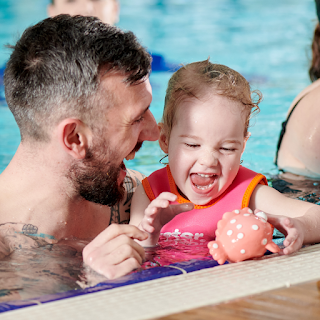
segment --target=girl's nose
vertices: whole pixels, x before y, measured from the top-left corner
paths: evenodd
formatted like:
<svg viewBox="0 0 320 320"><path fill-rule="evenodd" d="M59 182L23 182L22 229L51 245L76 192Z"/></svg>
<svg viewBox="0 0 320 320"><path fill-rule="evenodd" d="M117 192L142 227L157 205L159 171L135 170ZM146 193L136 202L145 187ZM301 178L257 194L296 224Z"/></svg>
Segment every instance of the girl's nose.
<svg viewBox="0 0 320 320"><path fill-rule="evenodd" d="M215 153L216 152L214 152L210 150L203 150L203 152L201 152L199 159L199 163L204 166L208 167L217 166L218 164L218 159Z"/></svg>

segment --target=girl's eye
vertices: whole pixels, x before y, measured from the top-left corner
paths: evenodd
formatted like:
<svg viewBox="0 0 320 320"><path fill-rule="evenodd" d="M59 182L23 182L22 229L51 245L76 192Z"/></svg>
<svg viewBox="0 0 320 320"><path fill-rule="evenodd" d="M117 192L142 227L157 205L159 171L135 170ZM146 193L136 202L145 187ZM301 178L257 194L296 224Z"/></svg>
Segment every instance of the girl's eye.
<svg viewBox="0 0 320 320"><path fill-rule="evenodd" d="M220 148L224 151L232 152L236 150L235 148L222 148L224 147Z"/></svg>
<svg viewBox="0 0 320 320"><path fill-rule="evenodd" d="M199 146L198 144L191 144L185 143L186 146L191 148L195 148Z"/></svg>

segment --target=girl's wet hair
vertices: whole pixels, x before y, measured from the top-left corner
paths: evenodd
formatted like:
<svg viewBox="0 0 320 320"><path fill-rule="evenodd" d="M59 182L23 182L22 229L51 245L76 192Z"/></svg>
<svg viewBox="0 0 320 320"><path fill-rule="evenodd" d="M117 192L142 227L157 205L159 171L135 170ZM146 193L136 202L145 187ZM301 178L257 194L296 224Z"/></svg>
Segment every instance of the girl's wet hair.
<svg viewBox="0 0 320 320"><path fill-rule="evenodd" d="M245 130L244 134L246 137L250 119L253 114L260 111L258 105L262 99L262 94L258 91L251 92L250 86L248 82L241 74L226 66L212 63L207 60L187 64L174 73L169 81L166 93L164 111L162 121L164 130L169 138L171 130L175 120L175 116L177 108L184 99L191 98L200 99L209 94L218 94L233 100L241 102L243 106L243 111L246 115Z"/></svg>

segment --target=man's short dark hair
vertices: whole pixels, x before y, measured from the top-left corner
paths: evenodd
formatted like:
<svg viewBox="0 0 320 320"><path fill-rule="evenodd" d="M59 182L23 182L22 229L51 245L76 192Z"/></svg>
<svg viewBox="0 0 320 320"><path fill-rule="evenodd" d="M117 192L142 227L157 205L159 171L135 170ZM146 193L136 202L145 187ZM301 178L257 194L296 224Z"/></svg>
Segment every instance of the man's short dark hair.
<svg viewBox="0 0 320 320"><path fill-rule="evenodd" d="M46 19L26 30L13 48L13 51L7 64L4 77L5 91L7 103L15 118L20 130L22 140L26 137L45 142L49 139L48 129L66 117L75 117L93 123L93 98L99 87L100 73L114 70L122 72L126 78L126 82L130 85L144 81L150 72L151 57L138 41L133 32L124 32L117 28L104 23L94 17L60 15L53 18Z"/></svg>

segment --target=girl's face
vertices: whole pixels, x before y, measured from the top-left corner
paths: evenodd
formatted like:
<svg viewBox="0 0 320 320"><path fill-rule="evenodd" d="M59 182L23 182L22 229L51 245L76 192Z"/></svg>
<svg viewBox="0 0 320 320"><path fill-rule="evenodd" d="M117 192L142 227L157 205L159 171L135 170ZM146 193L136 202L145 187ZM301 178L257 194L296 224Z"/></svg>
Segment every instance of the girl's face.
<svg viewBox="0 0 320 320"><path fill-rule="evenodd" d="M160 145L163 151L168 153L170 169L176 184L181 194L195 204L200 205L205 205L222 194L230 185L236 176L238 171L242 154L244 150L247 138L244 137L245 121L245 114L241 113L243 105L240 102L231 100L221 95L208 95L200 100L193 98L181 102L176 112L174 124L171 131L169 142L164 133L160 138Z"/></svg>

